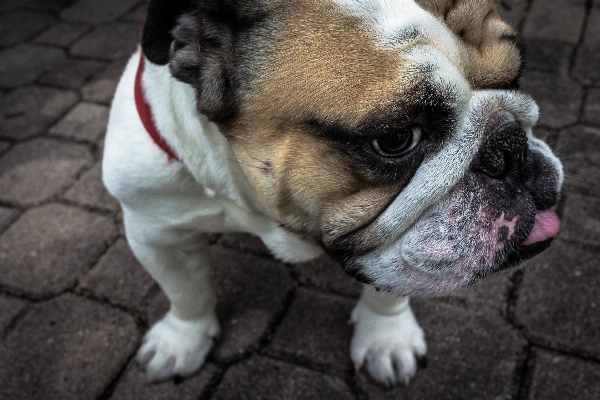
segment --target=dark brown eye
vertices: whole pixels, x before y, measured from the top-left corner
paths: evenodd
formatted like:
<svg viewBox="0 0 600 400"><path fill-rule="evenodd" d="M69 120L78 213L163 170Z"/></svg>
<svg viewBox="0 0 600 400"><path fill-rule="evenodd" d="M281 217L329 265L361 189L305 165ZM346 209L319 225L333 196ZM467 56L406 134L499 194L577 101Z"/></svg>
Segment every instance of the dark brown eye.
<svg viewBox="0 0 600 400"><path fill-rule="evenodd" d="M422 134L422 129L417 126L413 126L388 135L378 137L372 140L372 145L376 152L385 157L396 157L406 153L413 149L420 141Z"/></svg>

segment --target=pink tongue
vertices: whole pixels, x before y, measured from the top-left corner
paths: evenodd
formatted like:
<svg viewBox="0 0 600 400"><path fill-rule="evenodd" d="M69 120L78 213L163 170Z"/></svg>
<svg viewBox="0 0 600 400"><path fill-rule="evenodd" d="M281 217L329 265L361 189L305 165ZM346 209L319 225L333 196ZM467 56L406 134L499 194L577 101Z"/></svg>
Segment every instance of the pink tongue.
<svg viewBox="0 0 600 400"><path fill-rule="evenodd" d="M537 211L535 218L535 223L532 231L522 244L526 246L529 245L544 241L553 237L558 233L560 226L560 222L556 213L550 210L545 210L543 211Z"/></svg>

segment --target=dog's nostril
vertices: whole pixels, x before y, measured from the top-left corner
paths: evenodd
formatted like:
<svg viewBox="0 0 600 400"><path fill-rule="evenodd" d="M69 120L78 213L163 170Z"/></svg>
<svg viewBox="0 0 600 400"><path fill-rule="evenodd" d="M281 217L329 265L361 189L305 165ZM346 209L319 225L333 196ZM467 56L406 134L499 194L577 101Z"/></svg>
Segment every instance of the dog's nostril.
<svg viewBox="0 0 600 400"><path fill-rule="evenodd" d="M496 151L488 153L482 161L482 166L481 171L487 175L494 178L502 178L506 173L506 161L503 152Z"/></svg>
<svg viewBox="0 0 600 400"><path fill-rule="evenodd" d="M498 127L491 132L480 151L479 157L479 165L476 169L493 178L502 179L511 168L520 166L523 163L527 147L527 135L517 123L511 121Z"/></svg>

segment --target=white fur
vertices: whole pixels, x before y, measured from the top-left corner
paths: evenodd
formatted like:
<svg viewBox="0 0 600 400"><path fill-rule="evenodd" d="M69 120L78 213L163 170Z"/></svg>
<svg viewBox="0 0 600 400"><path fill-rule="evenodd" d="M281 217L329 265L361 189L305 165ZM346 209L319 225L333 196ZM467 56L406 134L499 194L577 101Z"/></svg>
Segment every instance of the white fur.
<svg viewBox="0 0 600 400"><path fill-rule="evenodd" d="M460 45L457 39L444 24L422 8L413 0L333 0L340 6L349 12L362 18L378 40L379 44L385 47L392 47L399 50L404 50L414 46L425 45L436 48L454 65L461 65ZM398 41L397 37L402 37L402 33L413 29L418 32L418 36L404 41Z"/></svg>
<svg viewBox="0 0 600 400"><path fill-rule="evenodd" d="M204 362L205 358L212 347L214 338L219 334L219 323L214 312L196 320L184 320L174 315L174 311L169 311L163 319L155 324L146 335L143 343L137 354L137 362L145 368L147 376L150 380L158 381L170 378L175 375L184 377L189 376L196 372Z"/></svg>
<svg viewBox="0 0 600 400"><path fill-rule="evenodd" d="M561 188L564 182L564 173L562 164L560 161L552 151L548 145L548 144L534 137L530 129L528 135L528 143L530 150L535 151L543 155L547 159L551 161L555 168L558 174L558 180L557 191Z"/></svg>
<svg viewBox="0 0 600 400"><path fill-rule="evenodd" d="M407 385L417 372L417 359L425 356L427 347L424 338L424 334L410 308L408 297L398 297L388 293L376 290L371 286L365 285L360 300L352 312L352 321L355 325L354 335L351 342L351 357L357 371L364 364L372 377L376 380L389 386L401 383Z"/></svg>

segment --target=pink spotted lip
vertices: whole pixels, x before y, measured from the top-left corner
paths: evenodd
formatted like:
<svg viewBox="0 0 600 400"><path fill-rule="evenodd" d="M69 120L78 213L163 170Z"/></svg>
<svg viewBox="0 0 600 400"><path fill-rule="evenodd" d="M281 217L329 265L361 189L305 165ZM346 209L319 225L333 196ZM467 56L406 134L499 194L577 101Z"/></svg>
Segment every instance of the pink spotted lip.
<svg viewBox="0 0 600 400"><path fill-rule="evenodd" d="M537 211L535 218L535 223L531 232L522 244L525 246L530 245L547 240L555 236L558 232L560 228L560 222L555 212L550 210L544 210L542 211Z"/></svg>

